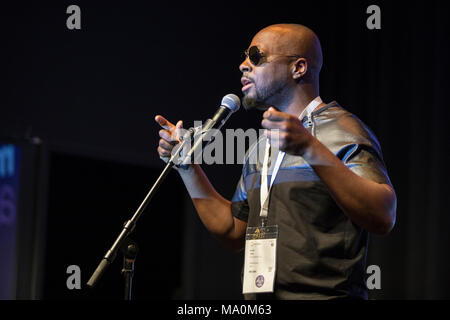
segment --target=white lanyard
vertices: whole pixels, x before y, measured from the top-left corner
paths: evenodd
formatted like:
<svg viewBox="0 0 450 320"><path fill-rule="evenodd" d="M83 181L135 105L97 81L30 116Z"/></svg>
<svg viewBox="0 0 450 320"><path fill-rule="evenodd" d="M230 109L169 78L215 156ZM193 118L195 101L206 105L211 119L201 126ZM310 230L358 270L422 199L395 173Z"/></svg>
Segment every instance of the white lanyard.
<svg viewBox="0 0 450 320"><path fill-rule="evenodd" d="M261 206L260 217L266 218L268 214L269 195L273 184L280 167L285 154L285 152L279 151L276 159L275 164L271 178L269 186L267 186L267 182L268 162L269 158L270 144L269 139L266 139L266 146L262 169L261 176L260 199ZM319 96L312 100L308 105L302 112L299 117L300 121L306 116L310 117L315 108L323 102Z"/></svg>

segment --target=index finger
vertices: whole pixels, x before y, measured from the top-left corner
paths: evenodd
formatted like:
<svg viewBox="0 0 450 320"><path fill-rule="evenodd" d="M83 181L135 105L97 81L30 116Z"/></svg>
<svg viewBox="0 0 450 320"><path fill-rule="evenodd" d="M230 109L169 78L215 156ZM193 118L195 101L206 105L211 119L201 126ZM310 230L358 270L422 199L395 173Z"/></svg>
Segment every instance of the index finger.
<svg viewBox="0 0 450 320"><path fill-rule="evenodd" d="M167 130L171 130L175 126L162 116L160 115L158 115L155 117L155 121L163 128Z"/></svg>

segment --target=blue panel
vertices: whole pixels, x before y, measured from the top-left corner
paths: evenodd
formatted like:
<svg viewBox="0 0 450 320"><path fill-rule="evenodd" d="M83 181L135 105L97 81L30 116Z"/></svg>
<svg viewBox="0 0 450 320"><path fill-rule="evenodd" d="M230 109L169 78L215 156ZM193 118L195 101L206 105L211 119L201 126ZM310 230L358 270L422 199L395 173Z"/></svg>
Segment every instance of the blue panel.
<svg viewBox="0 0 450 320"><path fill-rule="evenodd" d="M11 145L0 144L0 299L13 299L14 295L16 246L16 233L18 200L19 190L20 160L20 155L21 151L19 147Z"/></svg>

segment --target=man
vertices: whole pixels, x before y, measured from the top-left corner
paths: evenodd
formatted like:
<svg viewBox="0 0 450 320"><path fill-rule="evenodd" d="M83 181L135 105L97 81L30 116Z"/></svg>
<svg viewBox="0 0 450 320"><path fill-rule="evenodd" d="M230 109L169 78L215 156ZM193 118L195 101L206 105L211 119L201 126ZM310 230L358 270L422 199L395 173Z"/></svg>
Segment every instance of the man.
<svg viewBox="0 0 450 320"><path fill-rule="evenodd" d="M250 298L298 299L367 298L364 276L369 233L385 235L394 227L396 214L396 196L386 171L377 139L361 121L334 102L325 105L319 97L319 75L322 64L322 54L319 40L313 31L304 26L292 24L277 24L263 29L255 35L239 68L242 73L243 104L246 109L264 110L261 126L267 130L266 136L256 142L257 147L265 148L268 158L251 162L254 146L249 147L241 178L231 202L216 192L199 165L192 165L186 170L178 169L202 222L213 235L235 250L244 249L247 228L254 230L264 224L277 226L276 275L272 293L256 293L245 297ZM161 157L167 157L178 141L177 130L183 126L180 120L175 126L158 114L155 119L163 128L160 133L158 152ZM273 139L277 139L281 153L270 152ZM277 136L273 135L275 129L279 130ZM262 174L264 167L269 170Z"/></svg>

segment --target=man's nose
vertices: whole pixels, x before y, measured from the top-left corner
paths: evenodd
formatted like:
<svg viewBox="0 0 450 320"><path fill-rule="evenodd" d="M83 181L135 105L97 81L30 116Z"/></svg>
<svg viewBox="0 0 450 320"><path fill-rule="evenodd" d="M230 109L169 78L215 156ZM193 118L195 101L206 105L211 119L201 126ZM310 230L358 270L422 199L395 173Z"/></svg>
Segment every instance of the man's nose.
<svg viewBox="0 0 450 320"><path fill-rule="evenodd" d="M240 64L239 69L242 73L250 72L251 70L251 65L248 61L248 58L247 58Z"/></svg>

